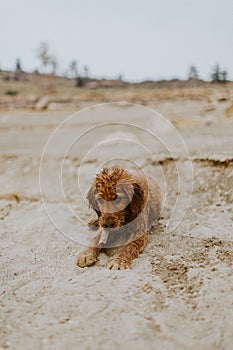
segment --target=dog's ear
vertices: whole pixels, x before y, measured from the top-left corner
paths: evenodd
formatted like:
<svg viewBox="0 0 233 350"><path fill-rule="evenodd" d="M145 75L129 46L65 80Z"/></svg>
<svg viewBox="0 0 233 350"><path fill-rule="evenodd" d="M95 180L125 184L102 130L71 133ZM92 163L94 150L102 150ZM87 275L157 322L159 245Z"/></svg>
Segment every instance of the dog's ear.
<svg viewBox="0 0 233 350"><path fill-rule="evenodd" d="M145 203L144 202L144 191L142 187L137 183L134 183L133 185L134 191L132 199L129 205L130 206L131 218L133 220L137 218L137 217L143 209Z"/></svg>
<svg viewBox="0 0 233 350"><path fill-rule="evenodd" d="M90 207L97 213L98 217L102 216L101 215L101 212L97 209L99 209L98 206L97 202L95 198L96 192L97 192L95 183L94 182L87 194L87 199Z"/></svg>

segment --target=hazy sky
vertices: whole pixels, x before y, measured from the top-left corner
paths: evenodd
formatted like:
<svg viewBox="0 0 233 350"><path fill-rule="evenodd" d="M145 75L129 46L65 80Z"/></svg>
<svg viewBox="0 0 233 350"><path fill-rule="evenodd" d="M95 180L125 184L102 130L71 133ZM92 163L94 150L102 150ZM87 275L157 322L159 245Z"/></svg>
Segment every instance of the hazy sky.
<svg viewBox="0 0 233 350"><path fill-rule="evenodd" d="M40 65L35 55L40 41L47 41L53 54L57 56L60 72L64 72L71 60L77 59L80 67L88 64L92 76L101 77L117 77L121 72L126 80L156 79L177 77L186 79L189 65L193 64L197 66L202 78L209 78L212 67L218 62L225 69L229 72L229 78L233 79L233 0L83 0L19 0L0 0L0 66L5 69L13 68L17 57L21 58L24 70L32 70Z"/></svg>

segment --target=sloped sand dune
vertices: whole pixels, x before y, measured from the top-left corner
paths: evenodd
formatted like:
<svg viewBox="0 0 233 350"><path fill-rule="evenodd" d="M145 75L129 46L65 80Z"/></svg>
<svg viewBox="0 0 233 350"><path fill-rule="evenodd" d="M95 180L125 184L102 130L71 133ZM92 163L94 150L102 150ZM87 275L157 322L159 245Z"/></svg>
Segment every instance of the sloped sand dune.
<svg viewBox="0 0 233 350"><path fill-rule="evenodd" d="M190 173L190 161L172 130L161 129L154 119L144 115L146 111L136 114L133 106L108 106L102 109L98 117L107 122L119 112L131 124L139 123L154 132L169 134L171 154L163 147L156 146L139 131L125 128L102 128L74 143L64 160L64 151L75 138L94 126L95 109L90 110L64 127L59 135L47 148L41 164L41 157L45 144L55 127L69 116L70 112L46 113L2 112L0 116L0 157L1 291L1 349L196 349L231 349L233 341L233 279L232 275L233 257L233 206L233 161L232 146L233 126L231 118L223 116L221 107L203 114L193 102L183 104L174 102L160 104L157 108L177 126L189 150L194 174ZM152 229L149 243L145 251L133 264L129 271L111 271L105 268L110 256L102 252L96 266L80 269L74 265L75 257L91 239L93 233L88 230L86 223L92 216L83 198L96 171L108 160L117 156L116 149L132 162L118 160L133 170L138 163L149 174L158 176L166 200L161 219ZM42 193L48 217L42 204L39 183L39 169L42 165ZM172 233L167 225L174 206L176 211ZM133 135L135 143L122 143L119 139L128 140ZM154 148L152 154L140 145L145 145ZM99 147L93 149L95 135ZM178 226L179 220L183 212L186 216ZM100 147L101 140L110 141ZM180 184L178 183L177 168L180 173ZM180 200L175 208L177 196ZM62 176L60 170L63 166Z"/></svg>

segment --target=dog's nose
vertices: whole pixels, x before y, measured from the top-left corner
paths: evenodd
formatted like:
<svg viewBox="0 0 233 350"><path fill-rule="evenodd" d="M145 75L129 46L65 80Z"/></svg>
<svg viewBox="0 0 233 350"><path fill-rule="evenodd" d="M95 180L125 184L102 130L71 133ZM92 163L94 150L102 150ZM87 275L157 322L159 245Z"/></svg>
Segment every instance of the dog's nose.
<svg viewBox="0 0 233 350"><path fill-rule="evenodd" d="M106 228L113 228L114 226L114 222L111 220L107 220L103 223L103 227Z"/></svg>

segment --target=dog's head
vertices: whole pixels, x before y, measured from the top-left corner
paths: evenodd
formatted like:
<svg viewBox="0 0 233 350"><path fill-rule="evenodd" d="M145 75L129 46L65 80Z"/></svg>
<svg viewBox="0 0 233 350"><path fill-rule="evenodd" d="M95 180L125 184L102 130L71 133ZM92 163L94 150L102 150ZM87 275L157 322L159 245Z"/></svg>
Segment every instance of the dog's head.
<svg viewBox="0 0 233 350"><path fill-rule="evenodd" d="M144 207L144 189L136 182L134 180L133 176L124 170L117 168L111 169L104 169L101 173L96 175L96 178L92 186L87 195L90 207L95 210L99 218L99 226L105 229L117 229L136 219Z"/></svg>

